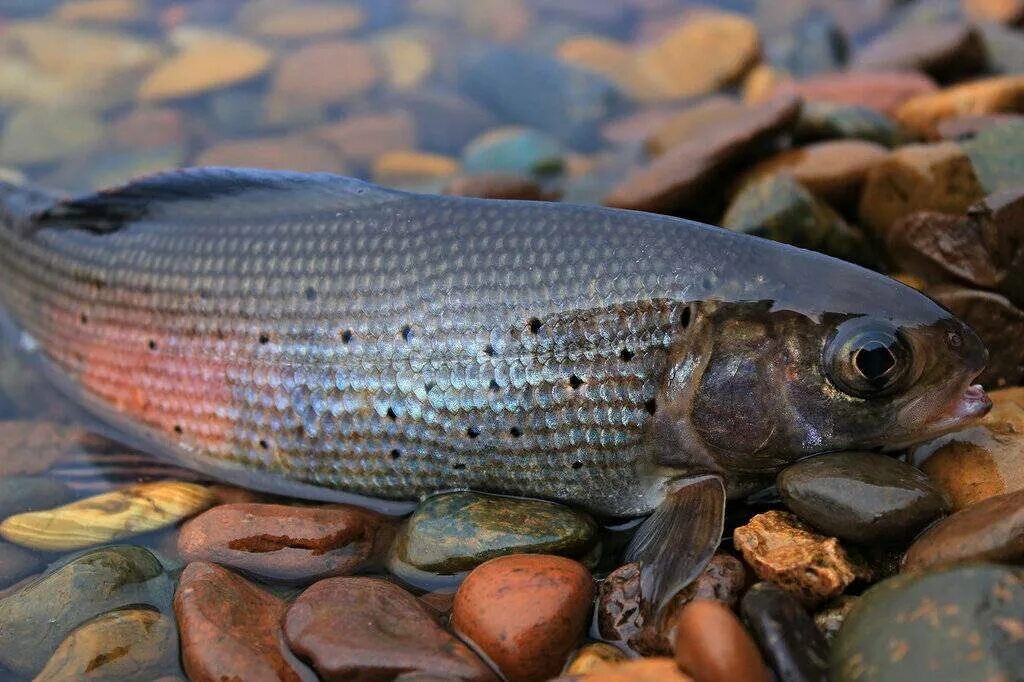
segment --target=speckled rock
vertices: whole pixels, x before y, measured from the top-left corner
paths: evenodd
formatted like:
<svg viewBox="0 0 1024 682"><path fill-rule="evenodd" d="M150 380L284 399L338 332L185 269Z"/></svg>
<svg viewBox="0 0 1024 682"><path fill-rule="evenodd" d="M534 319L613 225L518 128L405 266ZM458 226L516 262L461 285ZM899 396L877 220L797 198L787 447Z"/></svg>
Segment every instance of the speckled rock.
<svg viewBox="0 0 1024 682"><path fill-rule="evenodd" d="M474 174L494 172L509 173L528 176L533 175L547 175L557 173L564 168L566 150L556 139L539 131L517 126L510 126L495 129L482 134L469 143L463 153L463 166L466 172Z"/></svg>
<svg viewBox="0 0 1024 682"><path fill-rule="evenodd" d="M788 172L778 172L757 177L747 182L739 193L734 197L721 221L723 227L739 232L751 234L818 251L855 262L870 263L872 258L864 236L856 229L847 224L827 203L817 198Z"/></svg>
<svg viewBox="0 0 1024 682"><path fill-rule="evenodd" d="M51 478L13 476L0 478L0 521L14 514L51 508L62 504L70 499L72 493L63 482Z"/></svg>
<svg viewBox="0 0 1024 682"><path fill-rule="evenodd" d="M927 210L959 214L965 212L970 205L985 195L970 159L961 147L951 142L924 145L910 145L897 149L870 170L861 197L859 214L862 224L880 238L898 220L917 211Z"/></svg>
<svg viewBox="0 0 1024 682"><path fill-rule="evenodd" d="M299 682L305 678L293 663L281 636L281 622L287 607L284 601L260 589L226 569L211 563L193 562L183 569L174 599L174 608L181 634L182 660L189 679L198 682L220 682L224 680L279 680L283 682Z"/></svg>
<svg viewBox="0 0 1024 682"><path fill-rule="evenodd" d="M150 102L193 96L249 80L265 72L271 64L272 55L268 50L254 43L230 36L205 32L189 40L179 53L153 70L140 85L137 95L140 100Z"/></svg>
<svg viewBox="0 0 1024 682"><path fill-rule="evenodd" d="M827 603L814 614L814 622L829 645L833 644L850 612L854 609L859 601L860 597L848 595L843 595Z"/></svg>
<svg viewBox="0 0 1024 682"><path fill-rule="evenodd" d="M53 509L23 513L7 517L0 525L0 535L9 541L31 548L53 551L74 550L97 544L115 541L171 525L200 512L210 506L215 498L204 486L176 481L161 481L134 485L80 500Z"/></svg>
<svg viewBox="0 0 1024 682"><path fill-rule="evenodd" d="M891 578L870 588L847 619L833 648L830 665L830 679L836 682L850 682L868 679L880 682L901 682L908 679L955 680L959 682L986 682L1017 679L1024 668L1024 647L1020 646L1024 625L1021 615L1024 602L1024 571L1018 568L982 564L950 568L920 575L910 574Z"/></svg>
<svg viewBox="0 0 1024 682"><path fill-rule="evenodd" d="M782 97L751 109L742 117L705 130L700 138L674 147L654 160L651 164L634 172L605 196L605 204L612 207L659 212L674 212L691 205L695 202L706 203L709 192L722 174L741 161L748 162L751 150L756 149L791 127L799 115L800 103L796 98Z"/></svg>
<svg viewBox="0 0 1024 682"><path fill-rule="evenodd" d="M665 99L689 97L709 93L736 82L758 59L760 52L760 40L757 28L748 18L737 14L706 11L695 14L670 31L657 43L640 51L637 58L639 72L654 83Z"/></svg>
<svg viewBox="0 0 1024 682"><path fill-rule="evenodd" d="M852 542L866 544L883 543L898 543L907 539L948 510L942 494L919 469L887 456L869 453L851 452L825 455L803 460L783 470L778 476L776 485L787 507L803 520L824 533Z"/></svg>
<svg viewBox="0 0 1024 682"><path fill-rule="evenodd" d="M454 629L482 650L510 682L528 682L547 679L558 674L569 655L583 636L594 592L593 580L584 566L572 560L557 556L520 554L496 558L476 568L459 587L455 600L452 624Z"/></svg>
<svg viewBox="0 0 1024 682"><path fill-rule="evenodd" d="M901 142L904 136L903 132L892 118L877 110L869 107L821 102L805 102L793 132L795 140L799 142L809 142L832 139L845 139L869 141L888 147L892 147Z"/></svg>
<svg viewBox="0 0 1024 682"><path fill-rule="evenodd" d="M1020 454L1024 444L1024 387L990 391L993 408L977 425L918 446L911 454L916 460L924 460L920 467L950 500L953 511L959 511L986 499L1009 492L1024 490L1024 463Z"/></svg>
<svg viewBox="0 0 1024 682"><path fill-rule="evenodd" d="M323 680L391 679L400 674L456 680L495 680L493 673L470 649L440 627L424 606L414 597L396 585L376 578L350 577L323 580L306 590L288 609L283 623L288 644L297 655L310 662Z"/></svg>
<svg viewBox="0 0 1024 682"><path fill-rule="evenodd" d="M694 600L683 608L677 618L675 649L675 659L681 670L702 682L730 682L736 680L751 682L771 682L773 677L762 658L757 646L730 608L716 601Z"/></svg>
<svg viewBox="0 0 1024 682"><path fill-rule="evenodd" d="M897 120L906 127L927 139L938 139L938 124L943 120L954 116L987 114L1024 111L1024 76L998 76L973 81L948 88L938 92L919 95L903 103L894 113Z"/></svg>
<svg viewBox="0 0 1024 682"><path fill-rule="evenodd" d="M825 74L794 82L785 82L776 87L772 95L787 94L798 95L806 101L870 107L884 113L892 114L906 101L916 96L936 92L937 86L928 76L915 72L899 71L895 72L844 72Z"/></svg>
<svg viewBox="0 0 1024 682"><path fill-rule="evenodd" d="M428 573L449 575L467 571L497 556L526 553L549 554L578 557L594 548L597 526L587 515L567 507L543 501L460 492L429 497L406 521L393 544L390 562L392 570L402 571L395 563L408 565Z"/></svg>
<svg viewBox="0 0 1024 682"><path fill-rule="evenodd" d="M330 104L343 102L359 98L375 86L383 76L382 71L372 48L365 44L342 41L331 41L309 44L287 55L278 65L273 78L272 91L277 96L295 98L306 101Z"/></svg>
<svg viewBox="0 0 1024 682"><path fill-rule="evenodd" d="M626 100L613 83L599 74L572 66L555 58L504 47L491 47L465 64L460 73L464 88L471 96L510 122L532 127L552 135L562 142L584 151L596 145L601 122L622 110Z"/></svg>
<svg viewBox="0 0 1024 682"><path fill-rule="evenodd" d="M980 131L971 139L964 142L962 146L970 159L980 183L987 193L1006 191L1014 191L1019 193L1024 183L1024 143L1021 138L1024 134L1024 120L1012 119L1007 121L997 123Z"/></svg>
<svg viewBox="0 0 1024 682"><path fill-rule="evenodd" d="M564 671L564 675L584 675L604 666L626 660L626 655L618 648L602 642L598 642L585 645L574 656Z"/></svg>
<svg viewBox="0 0 1024 682"><path fill-rule="evenodd" d="M347 505L315 507L243 503L221 505L208 510L185 524L179 534L177 544L180 555L187 561L205 561L214 562L266 579L302 583L325 577L353 573L372 568L388 545L392 532L390 524L384 517L363 508Z"/></svg>
<svg viewBox="0 0 1024 682"><path fill-rule="evenodd" d="M528 200L549 200L553 198L552 194L544 191L539 183L535 179L506 173L486 173L477 175L461 175L451 180L443 190L443 194L493 199Z"/></svg>
<svg viewBox="0 0 1024 682"><path fill-rule="evenodd" d="M0 589L5 588L28 576L41 570L44 565L42 558L36 554L19 546L0 542Z"/></svg>
<svg viewBox="0 0 1024 682"><path fill-rule="evenodd" d="M978 31L971 25L960 22L948 22L916 27L899 27L875 39L856 54L851 67L860 70L918 70L928 74L940 81L947 82L973 75L983 70L986 65L985 49Z"/></svg>
<svg viewBox="0 0 1024 682"><path fill-rule="evenodd" d="M780 679L789 682L825 682L827 675L829 650L826 641L811 617L797 599L776 585L769 583L758 583L749 589L741 601L741 613L744 622L757 642L769 665Z"/></svg>
<svg viewBox="0 0 1024 682"><path fill-rule="evenodd" d="M171 619L157 611L127 608L115 610L99 616L80 625L63 640L42 671L34 678L34 682L56 682L69 680L114 681L129 679L155 679L162 674L175 672L178 668L178 641L176 627Z"/></svg>
<svg viewBox="0 0 1024 682"><path fill-rule="evenodd" d="M98 615L120 607L138 604L150 605L165 613L169 613L172 584L157 558L145 548L130 546L109 546L83 553L0 598L0 664L17 673L30 676L40 671L59 644L78 625Z"/></svg>
<svg viewBox="0 0 1024 682"><path fill-rule="evenodd" d="M769 511L755 516L745 525L734 529L733 541L747 562L761 579L774 583L796 596L806 604L813 605L836 596L857 578L866 579L870 577L867 567L859 560L851 557L836 539L814 533L793 514L780 511Z"/></svg>
<svg viewBox="0 0 1024 682"><path fill-rule="evenodd" d="M1024 489L988 498L950 516L931 527L914 542L906 553L903 566L905 571L919 571L936 565L970 561L987 561L1007 563L1024 563Z"/></svg>

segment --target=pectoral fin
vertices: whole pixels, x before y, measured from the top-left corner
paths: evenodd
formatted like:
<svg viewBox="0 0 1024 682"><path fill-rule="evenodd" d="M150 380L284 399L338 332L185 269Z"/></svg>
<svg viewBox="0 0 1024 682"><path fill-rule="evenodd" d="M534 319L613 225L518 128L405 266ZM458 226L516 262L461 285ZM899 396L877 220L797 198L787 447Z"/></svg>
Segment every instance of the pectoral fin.
<svg viewBox="0 0 1024 682"><path fill-rule="evenodd" d="M671 482L668 494L649 518L638 528L626 552L626 562L639 562L641 574L641 593L656 614L679 591L695 579L705 567L719 545L724 527L726 494L723 482L718 476L705 475Z"/></svg>

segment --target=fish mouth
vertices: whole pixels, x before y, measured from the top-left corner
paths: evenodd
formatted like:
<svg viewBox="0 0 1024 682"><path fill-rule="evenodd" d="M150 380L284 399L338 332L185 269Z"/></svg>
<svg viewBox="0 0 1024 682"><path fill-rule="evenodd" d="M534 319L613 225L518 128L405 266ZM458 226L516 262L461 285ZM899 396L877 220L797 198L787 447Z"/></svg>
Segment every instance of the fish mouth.
<svg viewBox="0 0 1024 682"><path fill-rule="evenodd" d="M980 384L970 384L957 398L952 401L932 420L927 429L928 439L961 429L982 418L991 410L993 403Z"/></svg>

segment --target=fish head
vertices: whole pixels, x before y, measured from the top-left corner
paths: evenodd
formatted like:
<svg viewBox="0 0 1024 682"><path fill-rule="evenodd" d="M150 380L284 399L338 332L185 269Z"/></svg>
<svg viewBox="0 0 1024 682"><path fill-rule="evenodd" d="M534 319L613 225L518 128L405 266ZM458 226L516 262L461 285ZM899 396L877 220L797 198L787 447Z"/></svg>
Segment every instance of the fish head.
<svg viewBox="0 0 1024 682"><path fill-rule="evenodd" d="M685 340L677 340L662 398L667 410L659 417L677 431L676 443L697 442L706 460L720 471L768 475L803 457L831 451L908 445L960 428L986 414L992 403L974 380L984 368L988 353L976 333L945 310L914 291L924 302L925 315L909 316L855 312L815 314L773 307L771 302L701 304Z"/></svg>

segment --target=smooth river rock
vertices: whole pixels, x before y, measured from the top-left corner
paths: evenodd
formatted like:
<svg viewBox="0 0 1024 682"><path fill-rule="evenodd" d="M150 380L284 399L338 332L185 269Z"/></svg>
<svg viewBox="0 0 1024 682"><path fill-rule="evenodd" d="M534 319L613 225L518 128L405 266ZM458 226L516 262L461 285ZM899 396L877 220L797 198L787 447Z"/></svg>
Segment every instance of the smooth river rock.
<svg viewBox="0 0 1024 682"><path fill-rule="evenodd" d="M783 470L777 478L777 487L787 507L805 521L826 534L857 543L897 543L908 538L948 510L942 494L919 469L884 455L856 452L824 455L803 460Z"/></svg>
<svg viewBox="0 0 1024 682"><path fill-rule="evenodd" d="M388 680L400 675L428 679L493 681L496 677L483 661L459 640L439 626L425 606L410 594L395 584L377 578L361 577L339 577L326 579L311 586L289 606L283 622L288 644L297 655L309 662L323 680Z"/></svg>
<svg viewBox="0 0 1024 682"><path fill-rule="evenodd" d="M757 646L732 610L718 601L704 600L695 600L683 608L677 619L675 649L675 659L682 670L701 682L731 682L738 679L747 682L771 682L773 678L763 659Z"/></svg>
<svg viewBox="0 0 1024 682"><path fill-rule="evenodd" d="M793 596L772 583L757 583L745 594L741 602L742 618L757 641L766 659L779 678L788 682L824 682L827 676L828 660L828 645L809 614Z"/></svg>
<svg viewBox="0 0 1024 682"><path fill-rule="evenodd" d="M79 625L107 611L135 604L151 605L164 613L169 613L172 585L159 560L145 548L132 546L109 546L86 552L52 569L47 573L0 598L0 664L22 675L31 675L40 671L62 640Z"/></svg>
<svg viewBox="0 0 1024 682"><path fill-rule="evenodd" d="M308 582L325 577L348 574L371 568L387 548L392 532L390 523L383 516L356 506L340 505L318 507L241 503L221 505L208 510L185 524L178 535L177 547L180 554L186 561L208 561L231 567L252 575L271 580L294 582Z"/></svg>
<svg viewBox="0 0 1024 682"><path fill-rule="evenodd" d="M867 591L846 621L833 647L830 664L831 682L896 682L924 679L940 682L985 682L1018 680L1024 668L1024 569L979 563L922 574L900 575L877 584Z"/></svg>

